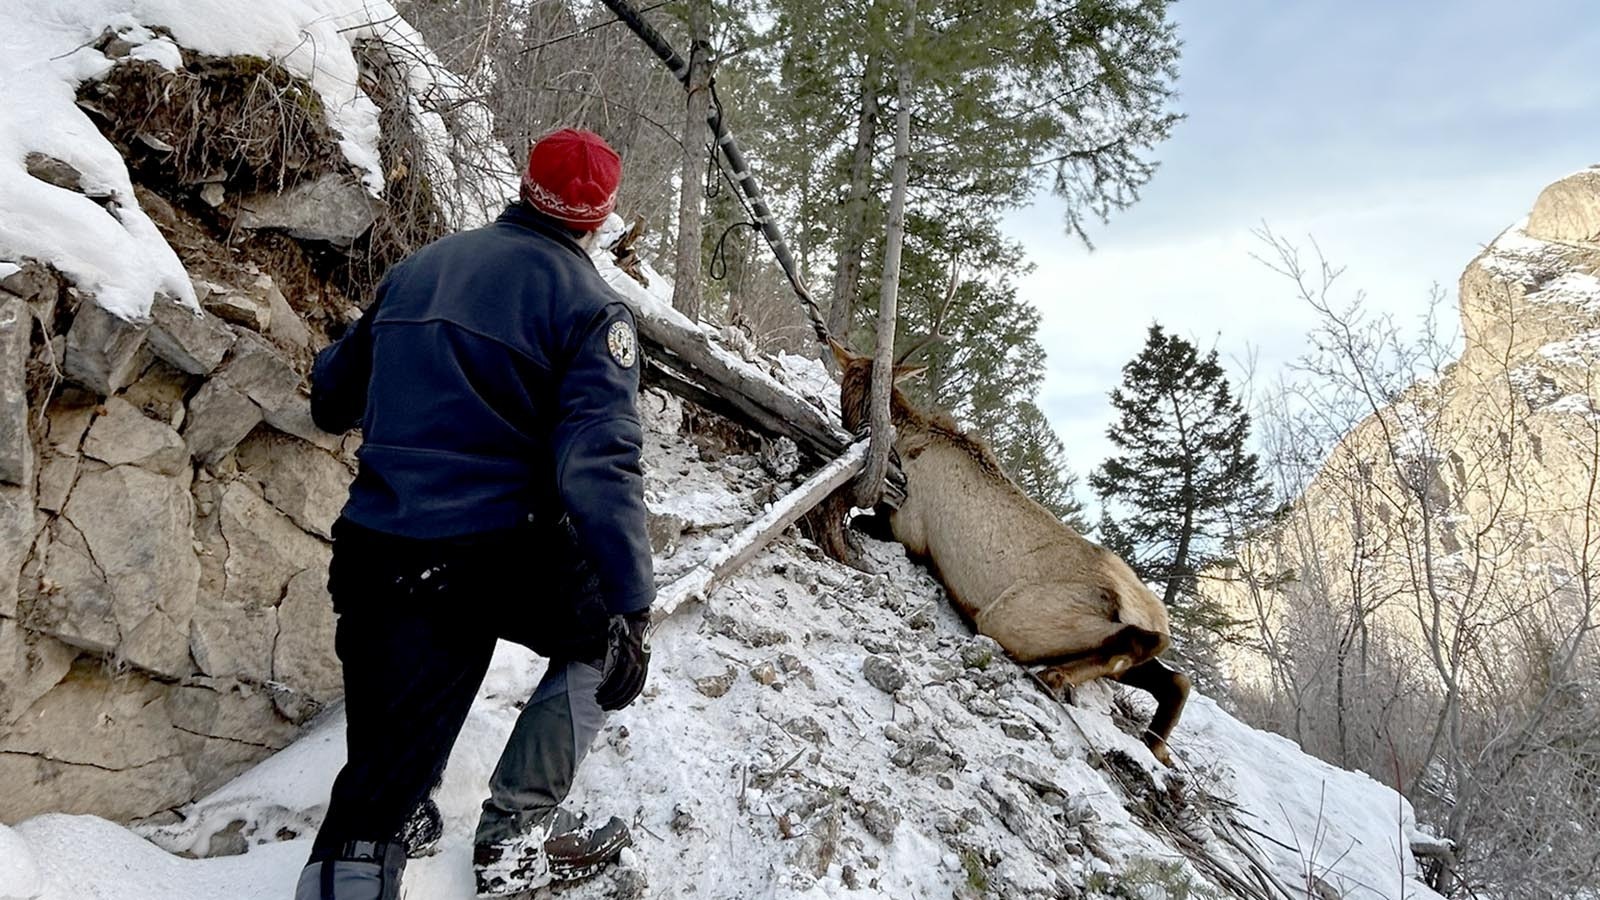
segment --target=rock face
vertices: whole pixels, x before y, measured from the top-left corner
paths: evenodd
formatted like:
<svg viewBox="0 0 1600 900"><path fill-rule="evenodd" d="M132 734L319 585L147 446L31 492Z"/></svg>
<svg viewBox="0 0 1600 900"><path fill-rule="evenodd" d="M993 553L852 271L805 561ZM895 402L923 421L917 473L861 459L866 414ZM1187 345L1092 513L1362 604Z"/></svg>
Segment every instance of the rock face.
<svg viewBox="0 0 1600 900"><path fill-rule="evenodd" d="M1241 557L1254 572L1303 572L1327 597L1395 597L1377 612L1379 620L1414 652L1423 652L1430 628L1444 645L1471 631L1474 643L1499 648L1518 619L1500 614L1514 596L1550 598L1545 609L1558 619L1577 590L1591 523L1600 522L1600 498L1590 489L1600 422L1600 382L1593 374L1600 363L1600 169L1589 169L1556 182L1540 194L1529 218L1505 231L1465 268L1458 287L1464 344L1461 356L1435 379L1420 381L1353 429L1333 450L1284 525L1244 547ZM1265 609L1269 629L1302 619L1288 593L1239 581L1217 586L1219 598L1251 618ZM1242 651L1232 662L1235 678L1248 682L1268 678L1266 658ZM1437 597L1449 612L1432 625L1426 608ZM1420 575L1409 562L1424 556L1436 561L1432 572Z"/></svg>
<svg viewBox="0 0 1600 900"><path fill-rule="evenodd" d="M328 174L299 184L282 193L259 194L245 199L241 205L240 226L249 229L265 229L282 231L298 239L325 242L341 248L348 246L369 229L375 220L378 208L363 186L353 179L335 174Z"/></svg>
<svg viewBox="0 0 1600 900"><path fill-rule="evenodd" d="M229 322L158 297L149 322L125 323L83 298L55 347L65 349L66 386L49 396L30 395L35 310L51 311L65 287L47 270L8 280L0 299L0 785L0 823L48 811L86 812L133 820L179 805L291 741L299 727L340 694L340 670L333 649L334 616L325 589L329 535L354 469L338 438L312 428L301 367L316 339L268 276L247 268L209 286L208 295L253 298L263 314Z"/></svg>

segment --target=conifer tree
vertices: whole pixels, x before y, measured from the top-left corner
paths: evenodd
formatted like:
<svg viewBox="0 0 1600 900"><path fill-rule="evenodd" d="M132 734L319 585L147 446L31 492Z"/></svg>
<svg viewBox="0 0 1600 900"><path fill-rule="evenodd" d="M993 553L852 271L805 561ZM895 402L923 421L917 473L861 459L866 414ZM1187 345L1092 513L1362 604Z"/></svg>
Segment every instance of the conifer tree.
<svg viewBox="0 0 1600 900"><path fill-rule="evenodd" d="M1068 465L1064 446L1043 413L1033 401L1024 401L1013 406L1013 416L997 427L997 433L989 439L1005 471L1029 495L1078 532L1088 531L1083 504L1076 496L1077 476Z"/></svg>
<svg viewBox="0 0 1600 900"><path fill-rule="evenodd" d="M1215 349L1202 356L1193 344L1152 324L1143 350L1123 368L1123 383L1110 394L1119 417L1107 432L1117 451L1089 479L1103 506L1099 537L1106 546L1124 557L1143 579L1163 586L1163 599L1180 627L1218 629L1223 623L1216 611L1200 601L1196 588L1197 573L1224 557L1230 537L1239 535L1261 519L1269 494L1258 470L1257 456L1246 449L1251 419L1233 394Z"/></svg>

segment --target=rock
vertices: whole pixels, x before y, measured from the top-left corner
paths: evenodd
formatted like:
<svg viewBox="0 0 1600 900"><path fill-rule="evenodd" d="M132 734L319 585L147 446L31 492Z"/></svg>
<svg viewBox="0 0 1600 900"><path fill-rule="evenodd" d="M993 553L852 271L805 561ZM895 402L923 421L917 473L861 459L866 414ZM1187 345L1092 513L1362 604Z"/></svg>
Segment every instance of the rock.
<svg viewBox="0 0 1600 900"><path fill-rule="evenodd" d="M863 673L867 681L884 692L892 694L906 684L907 678L899 663L882 656L873 655L866 658L863 663Z"/></svg>
<svg viewBox="0 0 1600 900"><path fill-rule="evenodd" d="M703 695L712 698L719 698L727 694L737 677L737 670L730 665L723 673L694 679L695 688Z"/></svg>
<svg viewBox="0 0 1600 900"><path fill-rule="evenodd" d="M177 475L188 470L189 452L178 433L166 425L143 415L136 407L120 397L108 397L104 405L106 412L95 419L84 442L83 454L111 466L134 465L167 475Z"/></svg>
<svg viewBox="0 0 1600 900"><path fill-rule="evenodd" d="M26 301L36 320L44 324L47 330L53 329L55 310L62 292L62 280L47 266L30 260L23 262L18 270L0 279L0 291L14 295Z"/></svg>
<svg viewBox="0 0 1600 900"><path fill-rule="evenodd" d="M99 656L111 656L120 643L121 635L115 616L115 597L103 574L89 555L86 542L69 521L59 518L50 524L47 539L40 543L40 555L43 559L34 602L23 622L27 627Z"/></svg>
<svg viewBox="0 0 1600 900"><path fill-rule="evenodd" d="M675 514L649 512L647 518L647 528L652 551L659 555L669 554L675 549L687 523L684 518Z"/></svg>
<svg viewBox="0 0 1600 900"><path fill-rule="evenodd" d="M893 842L894 833L901 820L900 811L889 807L879 800L870 800L860 806L858 812L863 825L870 835L886 845Z"/></svg>
<svg viewBox="0 0 1600 900"><path fill-rule="evenodd" d="M216 208L221 206L225 198L225 191L221 183L211 182L202 186L199 192L200 199L210 207Z"/></svg>
<svg viewBox="0 0 1600 900"><path fill-rule="evenodd" d="M137 370L138 354L143 345L148 329L148 322L132 322L122 319L103 309L91 299L85 298L81 302L66 336L63 370L67 378L103 396L112 395L128 384Z"/></svg>
<svg viewBox="0 0 1600 900"><path fill-rule="evenodd" d="M695 821L693 815L680 804L674 804L673 814L669 824L672 831L676 834L682 834L694 827Z"/></svg>
<svg viewBox="0 0 1600 900"><path fill-rule="evenodd" d="M255 194L241 201L238 225L245 229L282 231L297 239L330 243L338 247L346 247L368 230L375 221L379 206L362 184L352 178L330 173L295 185L281 192Z"/></svg>
<svg viewBox="0 0 1600 900"><path fill-rule="evenodd" d="M0 296L0 484L28 485L32 482L34 461L33 442L29 433L29 412L26 381L28 360L31 352L32 316L24 300Z"/></svg>
<svg viewBox="0 0 1600 900"><path fill-rule="evenodd" d="M79 465L79 456L58 456L52 455L44 458L40 464L37 479L36 506L42 511L50 513L59 513L77 476Z"/></svg>
<svg viewBox="0 0 1600 900"><path fill-rule="evenodd" d="M749 673L754 681L766 686L774 686L778 680L778 673L775 665L770 661L763 661L752 668Z"/></svg>
<svg viewBox="0 0 1600 900"><path fill-rule="evenodd" d="M213 465L230 452L263 420L262 410L245 395L218 377L207 381L190 401L183 436L190 453L207 465Z"/></svg>
<svg viewBox="0 0 1600 900"><path fill-rule="evenodd" d="M199 565L195 556L188 474L166 477L130 464L106 469L85 467L61 514L81 534L93 567L100 571L111 591L115 624L138 657L129 660L160 674L178 678L188 674L186 639L198 589ZM143 642L159 635L176 643L158 648Z"/></svg>
<svg viewBox="0 0 1600 900"><path fill-rule="evenodd" d="M193 794L202 794L217 788L286 744L298 729L278 716L265 690L233 680L212 680L201 678L168 693L168 712L173 721L181 751L181 758L193 785Z"/></svg>
<svg viewBox="0 0 1600 900"><path fill-rule="evenodd" d="M48 636L27 630L14 620L0 616L0 725L9 725L29 707L65 677L79 651Z"/></svg>
<svg viewBox="0 0 1600 900"><path fill-rule="evenodd" d="M1012 720L1001 721L1001 730L1008 737L1018 740L1034 740L1038 735L1037 730L1030 723Z"/></svg>
<svg viewBox="0 0 1600 900"><path fill-rule="evenodd" d="M786 732L820 746L829 742L828 734L823 725L810 715L792 718L784 723L783 727Z"/></svg>
<svg viewBox="0 0 1600 900"><path fill-rule="evenodd" d="M262 338L243 332L235 346L233 357L219 372L219 376L258 405L266 422L281 431L301 438L330 451L337 450L340 444L340 437L322 431L316 427L310 416L309 396L300 392L301 378L290 362Z"/></svg>
<svg viewBox="0 0 1600 900"><path fill-rule="evenodd" d="M242 833L247 823L242 819L236 819L210 837L203 858L213 858L244 855L249 849L249 843Z"/></svg>
<svg viewBox="0 0 1600 900"><path fill-rule="evenodd" d="M308 349L311 343L311 333L269 275L262 274L257 280L255 287L268 304L271 314L268 335L281 346L292 351L302 351Z"/></svg>
<svg viewBox="0 0 1600 900"><path fill-rule="evenodd" d="M224 287L220 290L213 290L207 293L201 302L204 310L229 323L247 328L260 333L265 333L271 325L272 309L266 298L251 292Z"/></svg>
<svg viewBox="0 0 1600 900"><path fill-rule="evenodd" d="M235 480L224 489L217 511L221 534L227 545L227 554L223 569L225 576L223 601L226 607L259 609L277 606L292 577L307 569L325 574L330 552L328 546L295 526L291 520L274 508L244 480Z"/></svg>
<svg viewBox="0 0 1600 900"><path fill-rule="evenodd" d="M1529 235L1547 240L1589 242L1600 242L1600 165L1573 174L1545 188L1536 200L1525 229Z"/></svg>
<svg viewBox="0 0 1600 900"><path fill-rule="evenodd" d="M0 737L0 782L7 786L0 794L0 820L16 821L41 813L93 813L118 821L147 816L190 799L195 785L180 757L181 748L162 699L166 688L134 673L114 674L98 661L84 660L74 665L67 677L29 707L9 732Z"/></svg>
<svg viewBox="0 0 1600 900"><path fill-rule="evenodd" d="M960 656L962 664L969 669L987 669L1001 651L1000 645L992 638L986 635L974 635L961 647Z"/></svg>
<svg viewBox="0 0 1600 900"><path fill-rule="evenodd" d="M347 466L330 454L294 437L266 431L259 431L239 446L236 457L242 471L260 480L265 498L302 528L331 540L331 527L341 512L353 475Z"/></svg>
<svg viewBox="0 0 1600 900"><path fill-rule="evenodd" d="M273 652L272 680L288 690L274 692L273 699L278 709L292 722L303 723L342 693L342 670L334 649L335 617L326 586L326 571L307 568L290 579L278 611L279 629Z"/></svg>
<svg viewBox="0 0 1600 900"><path fill-rule="evenodd" d="M60 159L38 152L28 152L25 157L25 167L29 175L54 186L79 193L83 193L82 183L82 173L72 165Z"/></svg>
<svg viewBox="0 0 1600 900"><path fill-rule="evenodd" d="M204 310L194 310L163 294L158 294L152 304L152 324L147 337L150 348L158 357L180 370L193 375L208 375L220 364L235 341L234 332L217 316Z"/></svg>
<svg viewBox="0 0 1600 900"><path fill-rule="evenodd" d="M142 373L122 394L122 398L138 409L147 417L175 429L181 428L187 415L186 400L195 378L158 358L152 360Z"/></svg>
<svg viewBox="0 0 1600 900"><path fill-rule="evenodd" d="M230 605L214 597L205 597L198 605L191 619L187 643L189 652L200 672L215 678L247 678L264 682L272 671L273 644L279 629L277 609L271 607L247 608Z"/></svg>

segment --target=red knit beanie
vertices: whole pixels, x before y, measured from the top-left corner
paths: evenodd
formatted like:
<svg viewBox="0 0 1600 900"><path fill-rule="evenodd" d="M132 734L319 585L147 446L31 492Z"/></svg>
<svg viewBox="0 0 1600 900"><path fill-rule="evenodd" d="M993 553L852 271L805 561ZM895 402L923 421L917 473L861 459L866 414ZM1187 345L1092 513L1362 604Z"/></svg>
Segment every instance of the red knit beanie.
<svg viewBox="0 0 1600 900"><path fill-rule="evenodd" d="M589 231L599 227L613 210L621 174L621 158L600 136L588 131L568 128L555 131L538 140L530 150L527 168L521 179L521 197L530 206L576 230Z"/></svg>

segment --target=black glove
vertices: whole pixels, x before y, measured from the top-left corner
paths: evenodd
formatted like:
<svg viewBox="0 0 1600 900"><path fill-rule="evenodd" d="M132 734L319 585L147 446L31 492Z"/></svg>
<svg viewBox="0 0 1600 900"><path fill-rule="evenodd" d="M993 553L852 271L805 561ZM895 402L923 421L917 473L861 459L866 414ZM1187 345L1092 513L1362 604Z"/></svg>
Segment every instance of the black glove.
<svg viewBox="0 0 1600 900"><path fill-rule="evenodd" d="M602 679L596 690L596 699L603 710L612 711L624 708L637 698L645 684L651 652L647 632L650 621L649 609L636 613L611 616L608 623L607 647L602 669Z"/></svg>

